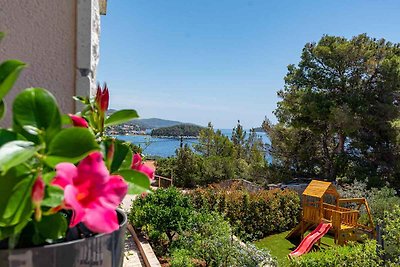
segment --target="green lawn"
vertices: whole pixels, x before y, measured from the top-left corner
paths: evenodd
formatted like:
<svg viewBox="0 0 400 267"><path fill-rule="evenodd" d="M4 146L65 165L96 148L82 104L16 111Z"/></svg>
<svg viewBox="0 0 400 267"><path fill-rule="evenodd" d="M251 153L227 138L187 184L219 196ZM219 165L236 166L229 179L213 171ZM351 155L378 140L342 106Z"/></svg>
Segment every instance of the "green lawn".
<svg viewBox="0 0 400 267"><path fill-rule="evenodd" d="M284 267L289 265L289 261L287 255L296 248L300 241L296 242L292 242L285 239L286 235L291 231L287 231L282 233L269 236L263 239L259 240L254 243L258 248L265 248L269 250L272 256L277 258L279 265ZM325 235L321 240L321 248L334 245L334 241L333 237L329 235ZM308 232L304 235L308 234Z"/></svg>

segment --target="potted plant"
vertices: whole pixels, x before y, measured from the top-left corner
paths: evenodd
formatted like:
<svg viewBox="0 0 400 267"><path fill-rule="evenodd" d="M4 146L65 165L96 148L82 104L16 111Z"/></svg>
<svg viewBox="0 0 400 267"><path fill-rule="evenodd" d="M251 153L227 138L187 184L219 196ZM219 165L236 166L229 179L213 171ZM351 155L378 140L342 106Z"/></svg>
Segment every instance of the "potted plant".
<svg viewBox="0 0 400 267"><path fill-rule="evenodd" d="M107 117L109 97L107 85L102 88L98 87L96 97L76 97L83 105L82 111L77 114L62 115L55 99L51 93L41 88L27 88L16 96L11 106L12 116L12 125L10 129L0 128L0 266L122 266L125 232L127 221L126 216L118 207L126 193L137 194L148 191L153 174L152 170L142 164L140 155L134 153L130 144L108 137L103 133L106 127L119 124L138 117L136 110L120 110ZM10 90L25 64L16 60L8 60L0 65L0 118L6 111L4 97Z"/></svg>

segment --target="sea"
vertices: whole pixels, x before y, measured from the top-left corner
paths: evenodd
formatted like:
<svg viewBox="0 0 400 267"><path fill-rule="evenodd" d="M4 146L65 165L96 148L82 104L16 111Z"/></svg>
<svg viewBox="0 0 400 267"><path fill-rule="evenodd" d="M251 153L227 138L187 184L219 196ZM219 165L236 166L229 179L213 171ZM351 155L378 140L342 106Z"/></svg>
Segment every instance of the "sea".
<svg viewBox="0 0 400 267"><path fill-rule="evenodd" d="M141 147L143 151L143 154L149 157L171 157L175 155L175 151L180 147L181 140L178 138L164 138L152 137L149 135L132 135L128 136L116 136L118 139L128 141L132 143ZM198 138L183 138L183 144L187 144L191 147L198 142ZM262 132L257 132L258 137L266 144L270 143L266 133ZM231 138L232 134L232 129L220 129L223 134L230 138ZM249 129L245 131L249 134Z"/></svg>

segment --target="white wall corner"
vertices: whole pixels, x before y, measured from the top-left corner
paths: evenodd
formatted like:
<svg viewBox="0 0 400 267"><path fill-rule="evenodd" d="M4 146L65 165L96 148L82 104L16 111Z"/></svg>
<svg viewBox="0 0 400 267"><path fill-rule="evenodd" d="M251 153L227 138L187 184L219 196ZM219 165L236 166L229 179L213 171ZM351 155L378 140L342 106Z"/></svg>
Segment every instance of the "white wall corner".
<svg viewBox="0 0 400 267"><path fill-rule="evenodd" d="M77 24L76 65L76 95L81 96L92 96L95 94L96 86L96 71L99 60L100 26L100 9L99 0L77 0ZM81 105L77 102L75 107L77 111L81 109Z"/></svg>

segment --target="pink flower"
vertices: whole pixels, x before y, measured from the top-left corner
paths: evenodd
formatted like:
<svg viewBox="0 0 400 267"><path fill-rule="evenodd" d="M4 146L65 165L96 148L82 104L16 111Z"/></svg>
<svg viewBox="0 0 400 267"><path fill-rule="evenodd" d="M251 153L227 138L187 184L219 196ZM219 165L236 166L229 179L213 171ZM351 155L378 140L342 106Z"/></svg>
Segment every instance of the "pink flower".
<svg viewBox="0 0 400 267"><path fill-rule="evenodd" d="M100 85L99 83L98 85L95 100L102 112L108 111L107 110L109 105L109 91L107 85L108 84L104 84L103 90Z"/></svg>
<svg viewBox="0 0 400 267"><path fill-rule="evenodd" d="M154 170L151 168L142 163L142 159L140 155L140 154L137 153L133 155L133 157L131 167L131 169L136 170L143 173L148 176L150 180L154 179Z"/></svg>
<svg viewBox="0 0 400 267"><path fill-rule="evenodd" d="M70 163L61 163L56 166L56 176L52 182L53 185L56 185L64 189L64 204L66 208L73 210L73 216L70 223L70 227L76 226L79 222L83 222L87 228L94 232L101 233L111 233L119 228L116 211L115 210L126 194L128 189L128 185L121 176L115 175L110 175L104 163L101 152L93 152L84 159L76 166Z"/></svg>
<svg viewBox="0 0 400 267"><path fill-rule="evenodd" d="M89 126L87 121L83 118L79 116L71 114L68 114L68 115L71 119L74 126L79 127L89 128L87 127Z"/></svg>
<svg viewBox="0 0 400 267"><path fill-rule="evenodd" d="M35 181L33 186L32 188L31 197L33 205L35 209L35 219L38 221L40 221L41 217L41 210L40 206L42 201L44 197L45 189L45 184L41 176L39 176Z"/></svg>

